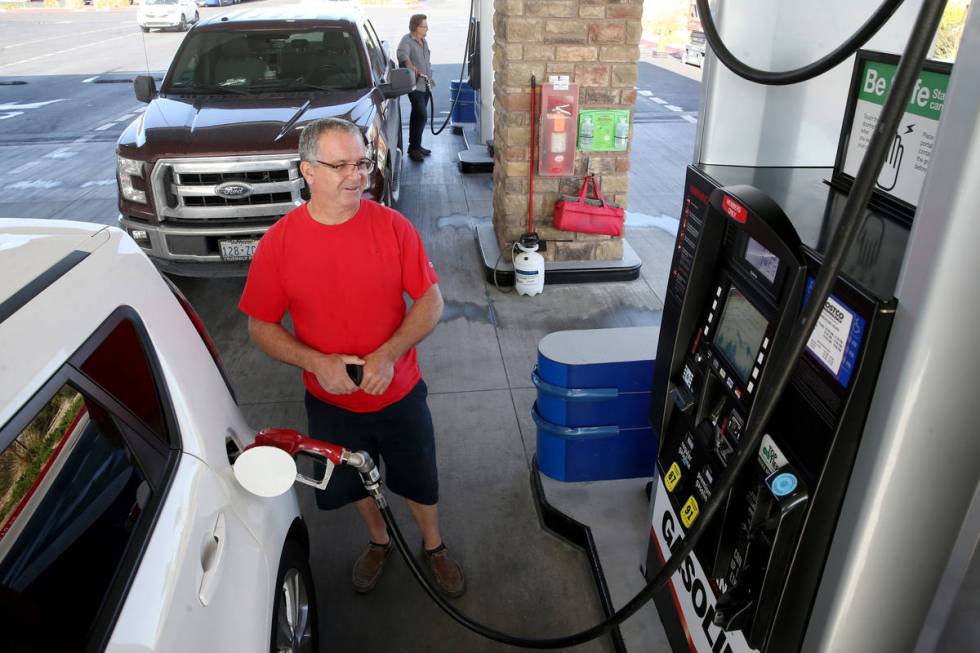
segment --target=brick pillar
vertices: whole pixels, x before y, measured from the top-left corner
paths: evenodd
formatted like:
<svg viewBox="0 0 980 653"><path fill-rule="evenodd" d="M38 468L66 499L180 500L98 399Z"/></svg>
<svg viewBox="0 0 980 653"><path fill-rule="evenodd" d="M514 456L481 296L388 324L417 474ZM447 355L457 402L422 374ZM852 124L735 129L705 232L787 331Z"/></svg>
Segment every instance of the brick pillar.
<svg viewBox="0 0 980 653"><path fill-rule="evenodd" d="M579 87L579 109L602 108L634 109L643 0L495 0L494 29L494 159L493 222L498 243L509 261L511 244L526 230L528 207L528 176L530 161L530 75L535 74L539 86L548 82L549 75L566 75ZM622 239L556 230L552 224L554 203L561 194L577 196L585 173L600 174L605 198L626 207L630 150L623 152L577 153L573 177L539 177L535 168L533 208L535 230L547 243L543 256L552 261L622 259Z"/></svg>

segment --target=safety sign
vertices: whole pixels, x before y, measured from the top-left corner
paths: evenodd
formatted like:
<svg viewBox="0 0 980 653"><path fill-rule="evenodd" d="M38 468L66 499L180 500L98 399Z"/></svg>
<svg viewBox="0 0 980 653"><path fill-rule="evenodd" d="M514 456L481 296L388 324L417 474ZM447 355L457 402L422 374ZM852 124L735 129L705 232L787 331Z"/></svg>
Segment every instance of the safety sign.
<svg viewBox="0 0 980 653"><path fill-rule="evenodd" d="M900 126L889 145L885 161L876 183L877 189L915 206L918 200L933 151L937 131L943 108L949 78L948 74L923 70L919 75L908 103ZM864 63L842 171L846 174L855 177L878 121L897 67L888 63L866 59Z"/></svg>

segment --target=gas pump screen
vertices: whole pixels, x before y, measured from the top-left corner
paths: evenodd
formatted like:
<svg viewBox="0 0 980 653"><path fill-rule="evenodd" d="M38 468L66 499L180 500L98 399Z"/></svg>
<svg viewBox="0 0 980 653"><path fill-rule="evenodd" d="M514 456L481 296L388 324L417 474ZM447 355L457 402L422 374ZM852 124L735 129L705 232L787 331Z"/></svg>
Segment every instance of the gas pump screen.
<svg viewBox="0 0 980 653"><path fill-rule="evenodd" d="M827 300L822 313L807 344L807 349L826 370L830 372L843 387L847 387L857 362L866 321L836 296L831 295ZM804 305L808 299L815 280L810 276L805 290Z"/></svg>
<svg viewBox="0 0 980 653"><path fill-rule="evenodd" d="M779 260L777 256L753 239L749 238L746 246L745 257L746 261L756 270L764 276L771 284L775 282L779 264Z"/></svg>
<svg viewBox="0 0 980 653"><path fill-rule="evenodd" d="M714 346L734 368L736 372L743 382L748 380L760 346L769 322L747 299L737 288L731 287L713 342Z"/></svg>

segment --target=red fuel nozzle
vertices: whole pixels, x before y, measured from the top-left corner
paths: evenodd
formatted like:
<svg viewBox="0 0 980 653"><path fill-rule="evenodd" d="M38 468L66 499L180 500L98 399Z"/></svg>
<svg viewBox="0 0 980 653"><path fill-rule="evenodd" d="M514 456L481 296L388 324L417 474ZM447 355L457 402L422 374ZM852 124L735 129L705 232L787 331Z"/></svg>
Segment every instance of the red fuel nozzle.
<svg viewBox="0 0 980 653"><path fill-rule="evenodd" d="M268 428L257 433L254 444L250 445L246 449L256 446L271 446L281 449L292 456L300 452L317 454L326 458L335 464L345 463L349 453L342 447L320 440L304 436L295 430L290 429Z"/></svg>
<svg viewBox="0 0 980 653"><path fill-rule="evenodd" d="M365 487L381 508L387 504L381 490L380 474L370 455L364 451L355 452L334 444L305 436L292 429L268 428L256 433L255 443L245 448L264 446L276 447L295 457L299 452L323 457L335 465L347 465L354 468L360 475ZM296 480L319 489L325 489L332 470L328 467L322 479L312 479L297 473Z"/></svg>

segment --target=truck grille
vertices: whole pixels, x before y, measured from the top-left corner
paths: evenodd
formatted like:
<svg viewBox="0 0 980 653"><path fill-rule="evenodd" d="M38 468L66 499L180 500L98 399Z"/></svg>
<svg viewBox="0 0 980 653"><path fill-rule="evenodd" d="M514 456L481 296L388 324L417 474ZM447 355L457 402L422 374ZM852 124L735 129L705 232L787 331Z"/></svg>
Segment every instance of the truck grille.
<svg viewBox="0 0 980 653"><path fill-rule="evenodd" d="M238 223L268 223L270 215L281 216L301 204L307 197L305 183L298 169L299 159L293 156L269 155L248 157L215 157L159 160L156 164L151 177L154 200L161 221L190 224ZM220 194L224 184L234 186L242 195Z"/></svg>

